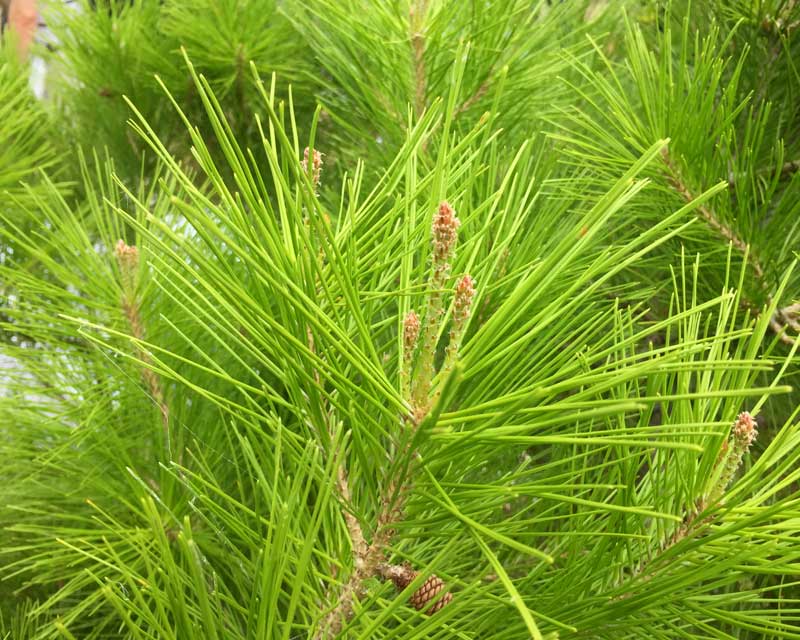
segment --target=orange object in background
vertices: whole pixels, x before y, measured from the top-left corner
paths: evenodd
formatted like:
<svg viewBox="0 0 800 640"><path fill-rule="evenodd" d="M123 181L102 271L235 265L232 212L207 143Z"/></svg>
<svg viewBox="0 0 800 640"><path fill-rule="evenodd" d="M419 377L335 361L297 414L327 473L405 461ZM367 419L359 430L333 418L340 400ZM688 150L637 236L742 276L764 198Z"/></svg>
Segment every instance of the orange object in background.
<svg viewBox="0 0 800 640"><path fill-rule="evenodd" d="M19 57L23 60L27 58L38 24L37 0L10 0L10 5L7 10L8 22L8 28L15 33L16 40Z"/></svg>

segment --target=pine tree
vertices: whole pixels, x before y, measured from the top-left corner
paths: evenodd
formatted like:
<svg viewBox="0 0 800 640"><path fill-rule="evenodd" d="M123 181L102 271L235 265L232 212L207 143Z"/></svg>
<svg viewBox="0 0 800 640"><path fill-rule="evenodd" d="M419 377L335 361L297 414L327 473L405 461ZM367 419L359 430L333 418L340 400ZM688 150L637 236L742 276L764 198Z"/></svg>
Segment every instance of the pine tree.
<svg viewBox="0 0 800 640"><path fill-rule="evenodd" d="M797 108L800 6L790 0L647 3L553 2L435 0L266 2L251 0L108 1L44 8L57 45L37 52L49 63L48 98L38 102L24 90L26 71L7 46L0 62L0 529L0 637L5 639L486 638L798 638L800 408L798 402L800 118Z"/></svg>

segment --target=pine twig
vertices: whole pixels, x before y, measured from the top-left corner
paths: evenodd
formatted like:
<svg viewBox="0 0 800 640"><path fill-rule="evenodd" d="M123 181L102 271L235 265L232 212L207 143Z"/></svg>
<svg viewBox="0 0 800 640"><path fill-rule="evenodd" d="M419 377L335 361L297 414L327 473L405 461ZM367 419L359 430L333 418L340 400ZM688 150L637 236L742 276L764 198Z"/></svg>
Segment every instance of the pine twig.
<svg viewBox="0 0 800 640"><path fill-rule="evenodd" d="M342 456L337 466L337 491L345 506L343 514L351 541L356 567L367 554L367 546L360 523L357 518L348 508L352 503L352 496L350 490L346 464ZM334 430L326 406L322 408L326 419L326 425L329 439L333 443L335 436ZM311 329L307 326L307 343L311 353L316 353L315 342ZM314 368L313 375L317 385L321 387L321 378L318 369Z"/></svg>
<svg viewBox="0 0 800 640"><path fill-rule="evenodd" d="M342 511L351 544L355 569L339 597L339 602L327 615L319 626L315 638L319 640L328 637L334 637L341 629L343 620L349 619L352 615L354 601L359 593L362 582L371 573L369 568L371 548L366 541L360 521L351 510L352 498L344 449L336 466L336 489L343 506ZM320 183L323 162L321 153L315 149L312 154L306 146L301 164L303 169L310 177L315 193ZM322 412L325 417L327 435L332 444L335 440L335 431L326 398L322 398ZM311 327L307 325L306 330L308 350L313 354L317 353L314 337ZM312 373L316 385L321 388L322 380L319 371L315 366ZM323 257L321 252L316 258L322 263Z"/></svg>
<svg viewBox="0 0 800 640"><path fill-rule="evenodd" d="M403 417L402 424L415 430L431 410L430 394L434 372L434 358L443 312L443 291L449 275L460 223L449 203L442 201L434 218L432 227L433 263L424 330L417 315L412 309L403 320L403 352L400 373L403 396L410 408L412 415ZM399 586L402 573L403 587L409 585L416 575L409 567L392 574L382 559L395 534L396 525L403 519L406 500L411 488L412 474L407 470L400 475L390 478L380 495L380 508L371 542L367 545L360 525L352 514L345 513L354 549L354 569L339 594L338 602L327 614L318 627L314 640L324 640L335 637L352 616L356 600L363 595L365 581L373 576L391 579ZM454 366L469 316L475 291L472 278L465 274L457 284L454 295L454 320L444 366ZM429 614L436 612L452 600L452 595L446 592L444 583L436 576L430 576L412 597L411 604L419 610L427 608ZM340 463L338 480L340 495L349 496L344 467ZM413 387L409 381L417 348L421 349ZM313 339L309 333L310 346L313 350Z"/></svg>
<svg viewBox="0 0 800 640"><path fill-rule="evenodd" d="M699 515L709 507L722 503L724 498L725 492L731 484L736 473L740 467L744 456L749 450L757 435L756 422L747 411L740 413L735 420L728 438L723 444L720 456L716 465L715 481L708 493L698 500L695 510L686 516L683 523L666 544L661 549L665 551L684 539L700 524L709 520L700 520Z"/></svg>
<svg viewBox="0 0 800 640"><path fill-rule="evenodd" d="M750 249L749 245L737 234L735 230L723 222L710 207L701 204L697 209L700 216L707 224L713 230L725 239L747 259L762 289L768 289L763 266L757 257ZM792 306L776 310L770 318L769 325L783 343L792 346L796 339L787 334L787 329L792 328L797 330L796 321L791 319L797 315ZM667 167L666 177L670 184L682 197L688 203L692 202L695 198L683 179L679 170L673 162L666 147L662 152L663 159ZM750 308L755 308L755 305L745 303ZM772 295L768 293L770 301Z"/></svg>
<svg viewBox="0 0 800 640"><path fill-rule="evenodd" d="M788 38L794 30L800 27L800 20L789 20L791 17L797 3L797 0L791 0L784 5L776 16L766 15L761 24L762 31L768 34Z"/></svg>
<svg viewBox="0 0 800 640"><path fill-rule="evenodd" d="M401 391L403 398L411 398L411 377L413 365L413 360L419 338L421 326L419 318L415 311L411 310L407 314L403 322L403 353L402 366L400 371L401 385Z"/></svg>
<svg viewBox="0 0 800 640"><path fill-rule="evenodd" d="M785 323L795 331L800 333L800 303L795 303L779 309L777 312L783 319Z"/></svg>
<svg viewBox="0 0 800 640"><path fill-rule="evenodd" d="M791 329L800 335L800 304L794 304L781 308L777 309L771 317L769 323L771 328L778 336L781 341L790 346L793 346L798 337L792 337L787 334L787 330Z"/></svg>
<svg viewBox="0 0 800 640"><path fill-rule="evenodd" d="M739 251L744 254L748 252L748 244L738 236L734 230L719 219L711 209L704 205L700 205L697 209L701 218L715 231L729 242ZM673 162L666 147L662 152L662 156L669 171L666 176L671 185L683 198L687 203L691 203L695 198L682 178L678 169ZM763 278L764 272L757 258L750 252L750 262L756 275L759 279Z"/></svg>
<svg viewBox="0 0 800 640"><path fill-rule="evenodd" d="M800 159L796 159L785 162L781 167L779 173L779 180L786 180L800 170ZM756 170L756 176L761 177L767 177L772 176L775 171L775 167L769 166ZM731 173L728 178L728 186L731 187L735 186L737 180L735 176Z"/></svg>
<svg viewBox="0 0 800 640"><path fill-rule="evenodd" d="M129 325L131 332L137 343L137 357L144 365L141 374L151 397L160 410L165 435L169 437L169 408L166 402L160 377L151 368L152 360L149 354L140 345L146 335L140 311L140 305L137 295L136 289L139 264L139 255L137 247L128 245L120 239L115 248L115 253L120 269L122 277L123 297L121 306Z"/></svg>
<svg viewBox="0 0 800 640"><path fill-rule="evenodd" d="M382 507L376 521L375 533L370 544L366 543L359 522L352 516L355 527L350 533L354 545L355 567L339 595L337 604L331 609L319 625L314 640L323 640L336 637L353 614L355 601L364 595L364 584L367 579L379 575L379 567L386 549L394 535L394 525L401 520L408 480L404 478L399 492L397 481L391 479L381 499ZM341 480L343 476L340 465L340 492L347 487L346 480L342 486ZM345 517L350 528L347 511Z"/></svg>
<svg viewBox="0 0 800 640"><path fill-rule="evenodd" d="M448 377L456 364L463 339L471 313L471 308L475 293L474 282L471 276L467 274L462 277L456 285L454 296L452 325L450 331L448 344L445 353L445 358L440 371L440 376ZM441 393L441 385L434 394L433 405L439 400Z"/></svg>
<svg viewBox="0 0 800 640"><path fill-rule="evenodd" d="M414 385L412 391L412 402L416 422L420 423L420 417L427 414L430 406L430 394L434 372L434 361L441 320L444 312L443 303L443 293L450 274L451 262L458 236L458 229L461 223L451 205L446 201L441 203L433 221L432 232L432 272L422 336L420 360Z"/></svg>
<svg viewBox="0 0 800 640"><path fill-rule="evenodd" d="M732 482L735 475L741 465L744 456L749 450L757 435L756 422L748 412L744 411L739 414L733 424L728 438L724 443L713 475L714 481L709 491L698 499L693 510L686 513L682 523L669 539L660 546L658 554L662 555L670 549L697 532L700 526L712 522L714 516L700 518L701 514L711 506L721 504L724 500L725 492ZM634 571L632 578L640 576L654 562L650 560L641 563ZM621 600L631 596L629 592L616 598Z"/></svg>
<svg viewBox="0 0 800 640"><path fill-rule="evenodd" d="M344 512L344 516L353 547L353 551L357 565L363 562L367 555L368 549L360 523L354 514L345 508ZM352 499L349 487L348 477L346 468L344 464L340 463L337 473L337 488L342 499L346 505L352 504Z"/></svg>
<svg viewBox="0 0 800 640"><path fill-rule="evenodd" d="M468 110L473 106L487 93L489 86L488 77L479 87L475 92L475 93L468 98L459 106L455 109L454 117L459 115ZM492 71L490 68L490 75Z"/></svg>

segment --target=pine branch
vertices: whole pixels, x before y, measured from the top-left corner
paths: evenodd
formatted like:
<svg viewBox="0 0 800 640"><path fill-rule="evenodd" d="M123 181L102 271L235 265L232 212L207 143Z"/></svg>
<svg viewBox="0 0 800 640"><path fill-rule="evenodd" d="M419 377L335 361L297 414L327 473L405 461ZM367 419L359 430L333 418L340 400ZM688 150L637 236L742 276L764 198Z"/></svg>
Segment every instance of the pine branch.
<svg viewBox="0 0 800 640"><path fill-rule="evenodd" d="M430 395L434 373L434 361L441 323L444 312L443 301L444 290L450 274L452 260L458 236L458 229L461 223L450 204L442 201L433 221L432 236L432 271L430 279L425 322L422 336L421 355L412 392L411 400L416 424L420 423L422 417L427 414L430 408Z"/></svg>
<svg viewBox="0 0 800 640"><path fill-rule="evenodd" d="M369 563L371 548L366 541L360 521L352 511L353 500L350 489L345 451L343 450L336 466L337 489L342 505L342 512L348 532L353 553L353 562L355 569L339 598L339 603L327 616L319 627L316 638L325 638L327 633L334 637L341 629L342 622L351 616L354 600L364 579L369 576ZM302 169L309 177L316 195L320 183L322 170L322 155L316 148L313 152L306 146L301 163ZM322 414L325 418L328 440L332 445L336 440L336 434L327 397L322 397ZM313 354L318 354L311 326L306 326L308 350ZM314 380L318 388L322 388L322 381L319 371L315 366L313 373ZM320 251L315 258L318 262L319 273L324 265L324 254ZM317 285L318 294L321 288Z"/></svg>
<svg viewBox="0 0 800 640"><path fill-rule="evenodd" d="M363 564L368 549L359 520L350 509L352 502L352 496L350 491L346 461L344 451L337 465L337 489L343 504L343 514L350 537L353 550L355 567ZM330 416L330 410L326 399L322 399L323 405L322 412L326 419L327 432L328 438L332 444L335 440L335 431ZM309 351L316 355L316 349L312 331L307 326L307 336ZM316 384L321 387L321 376L315 367L313 374Z"/></svg>
<svg viewBox="0 0 800 640"><path fill-rule="evenodd" d="M334 638L339 634L344 625L353 616L355 601L364 595L364 582L370 578L380 575L380 567L385 552L395 533L394 527L402 518L406 494L409 486L409 475L390 480L380 498L381 509L376 519L375 533L370 544L366 544L360 525L354 517L345 510L345 516L353 543L355 560L354 569L338 596L338 601L319 625L314 640ZM343 498L349 499L349 491L343 464L339 465L339 491Z"/></svg>
<svg viewBox="0 0 800 640"><path fill-rule="evenodd" d="M780 180L786 180L792 176L800 169L800 159L796 159L785 162L780 168L779 177ZM773 174L775 170L775 168L771 166L758 169L755 174L760 177L767 177ZM736 183L736 178L731 174L728 179L728 183L729 187L733 187Z"/></svg>
<svg viewBox="0 0 800 640"><path fill-rule="evenodd" d="M712 522L716 516L700 517L708 508L720 504L723 500L726 489L730 486L736 473L740 467L744 456L749 450L757 435L756 422L747 411L739 414L731 428L730 436L724 443L712 477L714 481L712 487L696 501L694 508L684 516L683 521L668 540L660 546L657 558L648 560L640 564L633 573L632 578L642 575L660 557L684 540L698 532L700 527ZM631 591L616 598L621 600L632 596Z"/></svg>
<svg viewBox="0 0 800 640"><path fill-rule="evenodd" d="M401 427L416 429L432 410L430 396L434 374L434 359L443 316L443 291L450 273L450 262L453 258L460 222L450 204L442 201L433 220L432 231L433 264L430 278L424 331L420 334L420 320L412 310L403 318L403 370L411 372L415 351L420 348L420 361L413 389L403 376L401 381L411 413L401 421ZM407 586L416 574L409 573L410 569L401 571L404 580L398 581L399 574L393 573L383 561L383 557L395 534L396 525L403 519L407 497L411 489L413 475L410 465L403 473L389 479L379 498L381 507L376 519L373 538L370 544L366 545L359 524L350 517L347 521L355 552L355 567L339 596L339 601L321 623L315 636L316 640L335 637L341 630L344 623L352 617L355 600L363 595L364 583L368 578L379 576L392 579L399 588ZM470 313L475 292L472 278L465 274L455 287L453 321L442 372L446 375L455 365ZM443 590L444 586L436 576L431 576L412 598L412 604L418 609L422 609ZM339 471L340 494L349 496L345 472L340 464ZM433 613L449 602L452 596L446 593L428 612ZM402 469L403 465L396 465L400 460L390 460L390 466ZM438 400L440 389L436 390L434 401ZM415 456L406 449L401 454Z"/></svg>
<svg viewBox="0 0 800 640"><path fill-rule="evenodd" d="M708 226L746 257L761 288L765 290L770 300L772 299L768 287L763 266L748 244L736 232L733 228L723 222L711 208L705 205L700 205L697 209L698 213ZM775 311L770 318L769 326L783 343L792 346L796 340L786 333L789 328L796 328L796 319L797 311L792 307L786 307ZM665 176L670 184L681 196L688 203L692 202L695 198L681 175L680 171L672 159L667 149L663 149L662 156L667 168ZM746 302L742 303L749 308L754 309L755 305Z"/></svg>
<svg viewBox="0 0 800 640"><path fill-rule="evenodd" d="M697 210L700 216L710 227L735 247L740 253L749 255L749 259L757 278L761 280L764 276L764 271L755 255L750 251L747 243L737 235L736 231L719 219L715 212L705 205L700 205ZM662 156L669 171L666 175L669 182L688 204L692 202L695 198L684 181L679 170L673 162L666 147L662 152Z"/></svg>
<svg viewBox="0 0 800 640"><path fill-rule="evenodd" d="M454 116L457 116L464 112L468 111L473 106L480 101L487 92L489 87L489 79L487 78L478 88L473 95L468 98L459 106L455 110ZM490 69L490 75L494 70Z"/></svg>
<svg viewBox="0 0 800 640"><path fill-rule="evenodd" d="M137 276L139 265L139 254L136 246L127 245L123 240L119 240L115 248L115 252L122 276L123 293L122 308L128 322L131 332L137 343L137 357L143 364L141 375L147 386L150 396L158 407L161 415L163 429L167 444L169 440L169 408L166 402L160 377L151 369L152 361L150 356L145 350L138 346L144 339L145 331L140 311L140 303L137 297Z"/></svg>

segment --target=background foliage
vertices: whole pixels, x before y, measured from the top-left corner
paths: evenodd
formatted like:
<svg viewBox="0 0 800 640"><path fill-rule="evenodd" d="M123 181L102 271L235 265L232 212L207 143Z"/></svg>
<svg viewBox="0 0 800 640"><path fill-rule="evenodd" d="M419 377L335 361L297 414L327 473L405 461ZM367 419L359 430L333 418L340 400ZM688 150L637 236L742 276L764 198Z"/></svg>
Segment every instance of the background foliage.
<svg viewBox="0 0 800 640"><path fill-rule="evenodd" d="M798 638L798 383L800 147L798 5L791 0L685 2L361 1L110 1L44 8L56 44L36 52L49 63L48 96L39 102L25 91L27 70L5 49L0 66L0 538L0 638L104 638ZM443 288L433 286L437 252L431 224L446 199L462 222ZM454 599L431 616L412 607L412 594L435 573ZM466 273L477 283L457 359L447 356L463 311L452 290ZM758 418L758 439L739 464L732 426L743 410ZM403 335L412 309L434 328L433 341L408 355ZM378 562L410 566L416 579L398 592ZM431 375L432 394L423 408L405 387ZM313 148L322 152L321 181L314 174Z"/></svg>

